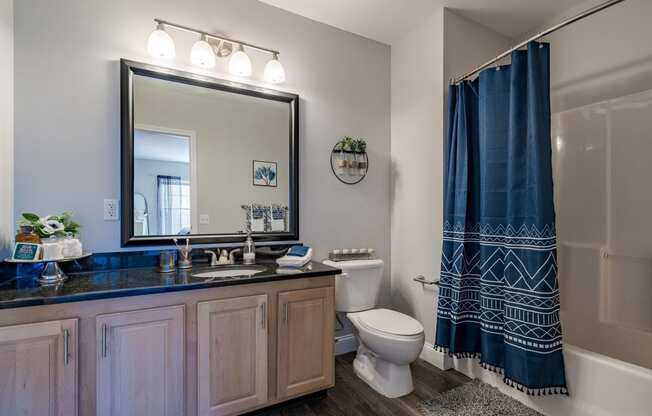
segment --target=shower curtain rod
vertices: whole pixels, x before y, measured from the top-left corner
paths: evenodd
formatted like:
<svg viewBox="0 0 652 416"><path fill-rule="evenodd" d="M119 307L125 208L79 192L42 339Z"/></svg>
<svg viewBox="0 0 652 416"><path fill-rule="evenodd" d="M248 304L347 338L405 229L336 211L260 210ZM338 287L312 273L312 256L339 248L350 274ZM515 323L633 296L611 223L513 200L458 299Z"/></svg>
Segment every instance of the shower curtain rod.
<svg viewBox="0 0 652 416"><path fill-rule="evenodd" d="M531 42L539 39L564 27L615 5L625 1L626 0L609 0L563 21L540 32L490 60L469 72L458 78L451 78L451 84L457 84L509 55L514 51L519 49L525 46Z"/></svg>

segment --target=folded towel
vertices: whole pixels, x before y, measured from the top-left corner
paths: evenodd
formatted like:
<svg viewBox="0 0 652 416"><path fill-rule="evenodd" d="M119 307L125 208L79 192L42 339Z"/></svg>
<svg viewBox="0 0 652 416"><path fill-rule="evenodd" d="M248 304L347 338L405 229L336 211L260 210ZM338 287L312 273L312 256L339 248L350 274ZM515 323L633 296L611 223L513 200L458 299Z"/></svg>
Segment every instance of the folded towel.
<svg viewBox="0 0 652 416"><path fill-rule="evenodd" d="M277 259L276 262L279 266L284 267L301 267L311 261L312 257L312 249L309 247L305 255L301 257L287 255Z"/></svg>
<svg viewBox="0 0 652 416"><path fill-rule="evenodd" d="M311 247L305 246L292 246L287 253L286 256L290 256L303 257L307 254L310 248Z"/></svg>

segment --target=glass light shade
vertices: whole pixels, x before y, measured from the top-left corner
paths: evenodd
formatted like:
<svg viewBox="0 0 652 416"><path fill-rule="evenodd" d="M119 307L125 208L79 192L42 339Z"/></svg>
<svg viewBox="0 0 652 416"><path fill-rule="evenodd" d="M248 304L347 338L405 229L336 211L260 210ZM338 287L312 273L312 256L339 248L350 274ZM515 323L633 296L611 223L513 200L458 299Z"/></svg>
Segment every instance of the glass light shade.
<svg viewBox="0 0 652 416"><path fill-rule="evenodd" d="M285 80L285 72L283 67L276 56L269 61L266 65L264 72L264 81L271 83L283 83Z"/></svg>
<svg viewBox="0 0 652 416"><path fill-rule="evenodd" d="M216 60L215 55L211 46L205 39L205 37L201 37L203 38L194 43L191 50L190 57L191 62L195 65L205 68L213 68L216 64Z"/></svg>
<svg viewBox="0 0 652 416"><path fill-rule="evenodd" d="M176 55L174 42L170 35L159 25L150 35L148 39L148 53L152 56L158 58L173 59Z"/></svg>
<svg viewBox="0 0 652 416"><path fill-rule="evenodd" d="M229 72L234 75L239 76L250 76L252 73L252 64L250 59L246 53L244 52L241 46L240 49L234 53L232 55L229 62Z"/></svg>

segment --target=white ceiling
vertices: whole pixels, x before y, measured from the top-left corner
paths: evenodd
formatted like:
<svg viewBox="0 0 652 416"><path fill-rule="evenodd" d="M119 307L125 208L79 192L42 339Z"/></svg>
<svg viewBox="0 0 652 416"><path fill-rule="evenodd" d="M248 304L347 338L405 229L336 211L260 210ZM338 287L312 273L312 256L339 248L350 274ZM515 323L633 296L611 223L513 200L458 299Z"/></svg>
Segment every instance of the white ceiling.
<svg viewBox="0 0 652 416"><path fill-rule="evenodd" d="M433 11L436 6L448 7L458 14L480 23L509 38L516 38L539 27L559 15L588 0L259 0L269 4L303 16L390 45L397 40L417 22Z"/></svg>

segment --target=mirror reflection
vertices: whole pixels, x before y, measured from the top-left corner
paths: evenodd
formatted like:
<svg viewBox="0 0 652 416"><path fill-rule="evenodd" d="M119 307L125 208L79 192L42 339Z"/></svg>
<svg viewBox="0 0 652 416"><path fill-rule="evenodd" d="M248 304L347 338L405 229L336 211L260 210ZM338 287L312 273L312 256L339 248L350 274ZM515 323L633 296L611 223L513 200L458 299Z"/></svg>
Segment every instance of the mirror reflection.
<svg viewBox="0 0 652 416"><path fill-rule="evenodd" d="M133 211L133 236L158 236L242 233L248 228L256 233L289 232L290 178L290 147L291 111L288 103L144 76L134 74L133 87L134 146Z"/></svg>

